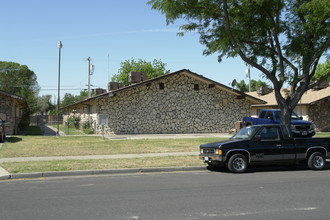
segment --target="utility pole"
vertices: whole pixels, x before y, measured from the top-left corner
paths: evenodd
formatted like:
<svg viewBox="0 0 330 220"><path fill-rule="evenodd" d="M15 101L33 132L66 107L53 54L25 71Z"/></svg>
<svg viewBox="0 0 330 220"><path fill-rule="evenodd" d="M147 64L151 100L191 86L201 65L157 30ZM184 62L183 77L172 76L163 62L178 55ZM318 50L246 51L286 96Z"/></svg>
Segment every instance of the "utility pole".
<svg viewBox="0 0 330 220"><path fill-rule="evenodd" d="M91 92L90 87L91 85L90 80L91 70L91 66L90 61L91 61L90 57L87 58L88 64L88 98L92 97L91 96Z"/></svg>

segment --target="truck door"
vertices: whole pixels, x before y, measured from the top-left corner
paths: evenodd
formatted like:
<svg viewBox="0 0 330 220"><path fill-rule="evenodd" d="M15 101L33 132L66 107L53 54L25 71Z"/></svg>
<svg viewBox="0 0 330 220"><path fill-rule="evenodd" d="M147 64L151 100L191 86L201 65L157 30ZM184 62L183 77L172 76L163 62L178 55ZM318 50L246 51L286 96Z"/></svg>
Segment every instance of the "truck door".
<svg viewBox="0 0 330 220"><path fill-rule="evenodd" d="M283 160L283 151L282 144L279 132L278 127L267 126L262 128L255 135L250 147L251 160L255 162L260 162L265 161L263 162L272 161L278 161Z"/></svg>

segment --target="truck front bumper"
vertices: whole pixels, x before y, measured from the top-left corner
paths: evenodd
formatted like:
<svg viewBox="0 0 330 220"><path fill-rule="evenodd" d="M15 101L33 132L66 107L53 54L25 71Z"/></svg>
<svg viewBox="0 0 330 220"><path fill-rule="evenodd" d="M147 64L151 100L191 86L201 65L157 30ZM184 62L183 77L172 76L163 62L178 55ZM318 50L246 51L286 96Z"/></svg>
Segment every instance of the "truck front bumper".
<svg viewBox="0 0 330 220"><path fill-rule="evenodd" d="M224 161L223 156L219 155L209 154L211 155L205 154L200 154L199 157L202 161L203 160L204 163L220 162L223 162Z"/></svg>

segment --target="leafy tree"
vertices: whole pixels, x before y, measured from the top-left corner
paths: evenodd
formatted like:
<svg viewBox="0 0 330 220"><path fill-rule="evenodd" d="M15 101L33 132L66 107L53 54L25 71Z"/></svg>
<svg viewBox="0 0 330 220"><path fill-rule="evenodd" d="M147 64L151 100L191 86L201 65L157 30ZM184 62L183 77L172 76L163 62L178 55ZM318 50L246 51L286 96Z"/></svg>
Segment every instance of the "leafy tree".
<svg viewBox="0 0 330 220"><path fill-rule="evenodd" d="M256 81L257 80L252 80L250 81L251 87L251 92L254 91L256 91L259 87L263 87L270 88L270 86L265 82L260 80ZM249 84L246 84L244 80L242 80L236 84L235 87L236 88L240 91L243 92L249 92Z"/></svg>
<svg viewBox="0 0 330 220"><path fill-rule="evenodd" d="M40 89L37 81L37 77L35 73L29 69L26 65L21 65L17 63L0 61L0 89L7 92L23 97L27 100L27 102L30 107L30 112L35 112L37 104L37 95Z"/></svg>
<svg viewBox="0 0 330 220"><path fill-rule="evenodd" d="M281 111L281 120L283 124L289 125L291 120L291 113L306 90L315 86L330 75L330 71L326 72L316 83L311 83L321 56L330 48L330 0L290 0L286 1L278 0L150 0L148 4L165 15L168 24L178 20L186 20L186 24L181 25L181 30L196 32L200 35L200 42L207 48L203 51L205 55L216 53L220 62L223 57L239 57L245 62L258 69L270 80L273 85L277 102ZM289 83L291 88L288 95L282 95L280 90Z"/></svg>
<svg viewBox="0 0 330 220"><path fill-rule="evenodd" d="M322 78L322 76L326 75L326 73L330 71L330 58L329 58L324 62L326 63L319 64L316 70L316 72L312 80L315 81L321 80ZM328 76L327 81L330 82L330 77L329 78Z"/></svg>
<svg viewBox="0 0 330 220"><path fill-rule="evenodd" d="M248 92L249 90L249 85L244 82L246 81L242 80L240 82L236 83L237 84L233 86L233 87L242 92Z"/></svg>
<svg viewBox="0 0 330 220"><path fill-rule="evenodd" d="M51 102L51 100L52 96L50 95L45 95L37 97L37 106L36 108L38 112L42 115L46 114L50 111L54 109L55 109L55 107Z"/></svg>
<svg viewBox="0 0 330 220"><path fill-rule="evenodd" d="M170 70L166 70L166 64L159 60L154 59L152 62L148 62L144 60L140 59L136 61L132 58L131 60L127 60L121 63L120 69L118 70L118 74L113 76L111 80L117 82L121 83L125 86L129 85L128 80L128 74L131 72L139 72L146 73L149 79L150 79L166 74L170 72Z"/></svg>
<svg viewBox="0 0 330 220"><path fill-rule="evenodd" d="M75 95L77 96L70 94L72 93L65 93L65 94L60 104L60 107L62 107L70 105L80 101L84 101L83 100L87 99L88 95L88 92L86 91L80 91L80 95ZM93 96L94 93L93 90L91 95Z"/></svg>

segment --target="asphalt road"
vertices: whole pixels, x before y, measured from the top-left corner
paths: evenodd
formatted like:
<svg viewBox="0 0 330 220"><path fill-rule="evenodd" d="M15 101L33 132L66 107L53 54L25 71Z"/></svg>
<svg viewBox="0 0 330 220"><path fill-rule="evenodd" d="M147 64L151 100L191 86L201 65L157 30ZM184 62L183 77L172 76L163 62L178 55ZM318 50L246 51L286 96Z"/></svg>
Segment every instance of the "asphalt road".
<svg viewBox="0 0 330 220"><path fill-rule="evenodd" d="M156 219L160 220L203 219L251 219L255 220L262 219L272 220L285 219L329 219L330 213L330 170L320 171L311 171L306 169L256 168L245 174L233 174L225 172L212 172L208 171L192 172L164 173L83 177L57 178L22 180L9 180L0 182L0 219L14 220L59 219L112 219L116 220L125 219Z"/></svg>

